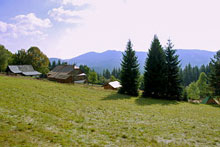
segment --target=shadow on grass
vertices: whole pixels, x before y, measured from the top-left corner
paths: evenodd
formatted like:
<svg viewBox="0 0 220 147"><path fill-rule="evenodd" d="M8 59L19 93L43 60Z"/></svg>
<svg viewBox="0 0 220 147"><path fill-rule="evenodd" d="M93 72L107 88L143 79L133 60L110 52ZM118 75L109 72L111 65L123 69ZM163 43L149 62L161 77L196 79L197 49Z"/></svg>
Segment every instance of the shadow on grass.
<svg viewBox="0 0 220 147"><path fill-rule="evenodd" d="M149 98L145 98L141 97L137 99L136 99L135 103L138 105L144 106L145 105L153 105L157 104L162 105L174 105L178 104L178 101L170 100L157 99Z"/></svg>
<svg viewBox="0 0 220 147"><path fill-rule="evenodd" d="M190 104L197 105L205 105L213 107L220 108L220 105L216 104L208 104L196 103L189 102Z"/></svg>
<svg viewBox="0 0 220 147"><path fill-rule="evenodd" d="M216 104L206 104L213 107L220 108L220 105Z"/></svg>
<svg viewBox="0 0 220 147"><path fill-rule="evenodd" d="M129 99L132 97L128 95L125 95L116 93L114 94L108 95L108 96L102 99L103 100L118 100Z"/></svg>

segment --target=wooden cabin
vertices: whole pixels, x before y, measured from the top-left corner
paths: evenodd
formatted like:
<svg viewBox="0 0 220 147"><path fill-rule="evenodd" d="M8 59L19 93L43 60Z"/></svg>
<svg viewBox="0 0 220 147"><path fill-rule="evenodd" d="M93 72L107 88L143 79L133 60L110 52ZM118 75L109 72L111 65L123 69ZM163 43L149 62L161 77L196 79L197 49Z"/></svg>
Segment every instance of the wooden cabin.
<svg viewBox="0 0 220 147"><path fill-rule="evenodd" d="M110 82L106 84L103 86L104 88L105 89L118 90L121 86L120 82L116 81L112 81L114 82Z"/></svg>
<svg viewBox="0 0 220 147"><path fill-rule="evenodd" d="M37 71L35 71L32 65L9 65L6 70L7 74L10 75L16 75L31 76L35 76L37 77L41 75L41 73Z"/></svg>
<svg viewBox="0 0 220 147"><path fill-rule="evenodd" d="M49 80L56 81L62 83L73 83L79 81L77 82L82 83L86 82L86 74L85 74L81 71L79 67L71 65L60 65L58 66L57 66L51 71L47 74Z"/></svg>

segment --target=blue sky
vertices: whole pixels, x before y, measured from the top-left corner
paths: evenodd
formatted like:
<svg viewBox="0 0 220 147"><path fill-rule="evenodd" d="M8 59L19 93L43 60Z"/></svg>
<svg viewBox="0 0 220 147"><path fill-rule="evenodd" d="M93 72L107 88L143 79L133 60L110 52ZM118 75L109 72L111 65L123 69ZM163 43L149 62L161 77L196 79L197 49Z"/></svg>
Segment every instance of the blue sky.
<svg viewBox="0 0 220 147"><path fill-rule="evenodd" d="M48 57L71 58L90 51L102 52L106 50L124 50L128 39L132 40L135 51L147 51L150 46L154 34L157 34L163 46L166 44L167 39L171 38L176 48L187 49L201 49L213 51L220 49L220 22L219 17L220 11L219 7L220 3L219 0L165 0L0 0L0 44L2 44L12 52L16 52L20 49L27 49L32 46L38 46Z"/></svg>

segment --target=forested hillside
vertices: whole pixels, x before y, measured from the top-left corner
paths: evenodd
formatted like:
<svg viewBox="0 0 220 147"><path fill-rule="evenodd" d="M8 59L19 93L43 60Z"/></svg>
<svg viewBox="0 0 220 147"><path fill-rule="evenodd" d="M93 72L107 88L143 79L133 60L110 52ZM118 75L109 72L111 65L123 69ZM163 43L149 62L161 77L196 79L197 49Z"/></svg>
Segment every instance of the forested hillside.
<svg viewBox="0 0 220 147"><path fill-rule="evenodd" d="M74 64L75 63L78 65L87 65L91 68L95 69L97 72L101 72L105 69L113 70L113 68L119 68L120 66L121 61L122 57L122 52L120 51L109 50L102 53L90 52L71 59L64 59L66 60L59 59L63 62L66 62L70 64ZM197 66L206 65L211 61L210 58L212 58L215 53L216 52L207 51L203 50L177 49L177 55L179 55L179 59L181 60L181 67L185 67L189 63L193 66ZM141 52L137 51L136 54L138 58L138 62L140 63L140 68L141 72L143 72L144 64L146 59L147 53L145 52ZM52 62L54 61L58 62L59 58L50 58L51 63Z"/></svg>

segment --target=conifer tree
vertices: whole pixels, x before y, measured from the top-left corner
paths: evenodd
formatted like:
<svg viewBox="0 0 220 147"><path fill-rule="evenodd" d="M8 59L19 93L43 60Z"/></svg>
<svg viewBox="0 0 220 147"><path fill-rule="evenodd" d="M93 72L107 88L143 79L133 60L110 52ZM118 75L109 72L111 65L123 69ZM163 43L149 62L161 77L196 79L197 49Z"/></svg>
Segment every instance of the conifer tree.
<svg viewBox="0 0 220 147"><path fill-rule="evenodd" d="M167 45L167 46L165 50L166 60L166 94L166 98L169 99L175 100L179 100L182 92L181 84L181 80L179 74L179 65L180 61L178 59L178 55L174 54L176 53L176 50L173 49L173 45L169 39Z"/></svg>
<svg viewBox="0 0 220 147"><path fill-rule="evenodd" d="M220 96L220 50L219 50L214 57L214 59L211 59L210 67L211 69L210 80L210 84L213 89L214 93L214 96Z"/></svg>
<svg viewBox="0 0 220 147"><path fill-rule="evenodd" d="M52 63L51 68L51 70L56 67L56 63L55 59Z"/></svg>
<svg viewBox="0 0 220 147"><path fill-rule="evenodd" d="M59 58L57 65L61 65L61 60Z"/></svg>
<svg viewBox="0 0 220 147"><path fill-rule="evenodd" d="M148 56L146 60L145 66L144 81L144 89L143 96L146 97L150 97L161 98L165 96L165 91L166 93L165 87L166 89L166 82L165 84L166 79L165 74L166 71L165 54L159 40L157 36L155 35L151 45L151 47L149 50Z"/></svg>
<svg viewBox="0 0 220 147"><path fill-rule="evenodd" d="M119 93L123 94L127 94L133 96L138 96L139 78L139 66L138 62L137 57L135 54L135 52L132 48L132 44L130 40L129 40L127 44L127 48L126 49L124 54L123 52L123 59L121 63L121 83L122 87L119 89Z"/></svg>

